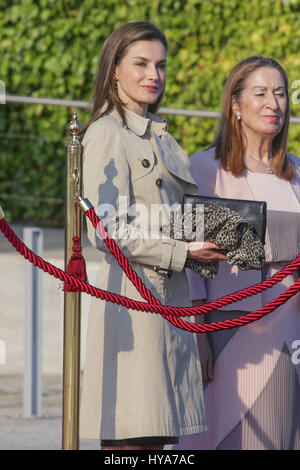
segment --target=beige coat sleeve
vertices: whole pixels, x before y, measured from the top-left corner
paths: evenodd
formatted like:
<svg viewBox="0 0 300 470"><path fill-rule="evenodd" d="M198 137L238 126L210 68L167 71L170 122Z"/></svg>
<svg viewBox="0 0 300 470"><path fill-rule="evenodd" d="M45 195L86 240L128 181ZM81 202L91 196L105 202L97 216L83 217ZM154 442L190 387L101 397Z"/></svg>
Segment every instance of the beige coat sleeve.
<svg viewBox="0 0 300 470"><path fill-rule="evenodd" d="M84 163L83 174L84 194L93 204L97 213L123 253L129 260L148 265L179 272L183 270L187 254L187 244L181 241L168 238L151 239L144 234L142 230L136 228L132 222L128 224L127 217L128 207L124 202L132 200L131 172L130 164L127 159L126 137L127 131L103 118L90 125L83 140L84 148ZM105 252L109 251L100 235L91 228L91 223L87 221L89 238L92 244L100 250ZM138 194L134 194L134 200L138 204ZM151 203L151 194L149 194L149 208Z"/></svg>

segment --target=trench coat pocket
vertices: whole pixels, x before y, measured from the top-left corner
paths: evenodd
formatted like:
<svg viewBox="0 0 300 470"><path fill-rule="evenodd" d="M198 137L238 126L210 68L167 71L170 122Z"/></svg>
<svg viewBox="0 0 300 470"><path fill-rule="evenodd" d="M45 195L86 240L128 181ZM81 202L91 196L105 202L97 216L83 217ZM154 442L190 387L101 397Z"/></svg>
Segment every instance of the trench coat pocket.
<svg viewBox="0 0 300 470"><path fill-rule="evenodd" d="M178 284L178 280L181 273L173 272L170 278L166 272L166 274L162 274L155 271L154 268L144 265L132 263L132 267L140 278L144 284L147 289L149 289L153 296L159 299L163 304L169 300L173 295L176 288ZM132 295L134 289L137 295L136 289L129 279L126 282L126 297Z"/></svg>

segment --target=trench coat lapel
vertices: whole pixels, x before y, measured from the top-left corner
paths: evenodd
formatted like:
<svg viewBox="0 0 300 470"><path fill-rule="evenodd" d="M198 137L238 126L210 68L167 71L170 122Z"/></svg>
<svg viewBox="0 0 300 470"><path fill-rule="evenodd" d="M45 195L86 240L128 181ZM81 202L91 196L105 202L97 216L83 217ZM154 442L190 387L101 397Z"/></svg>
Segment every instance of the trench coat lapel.
<svg viewBox="0 0 300 470"><path fill-rule="evenodd" d="M163 164L169 172L182 180L194 185L196 190L197 186L190 172L190 163L186 154L172 137L167 133L168 124L167 120L149 112L147 113L147 117L142 117L127 108L125 111L127 126L130 131L141 137L145 136L147 132L149 132L152 127L154 140L159 155ZM118 120L120 121L120 117L117 111L113 109L110 114ZM168 145L163 147L160 140L164 140ZM150 153L153 155L151 149Z"/></svg>
<svg viewBox="0 0 300 470"><path fill-rule="evenodd" d="M197 189L197 186L190 172L189 159L185 153L173 139L169 134L162 135L161 138L162 139L169 144L166 146L162 147L160 138L154 134L156 144L158 148L159 153L162 162L168 171L180 179L194 185Z"/></svg>

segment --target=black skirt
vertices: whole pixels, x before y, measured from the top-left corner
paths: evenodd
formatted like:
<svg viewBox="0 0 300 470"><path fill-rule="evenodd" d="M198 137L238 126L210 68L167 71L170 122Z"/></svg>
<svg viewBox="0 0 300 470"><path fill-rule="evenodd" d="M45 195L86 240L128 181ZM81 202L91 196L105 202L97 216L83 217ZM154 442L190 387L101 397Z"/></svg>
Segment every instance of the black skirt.
<svg viewBox="0 0 300 470"><path fill-rule="evenodd" d="M101 440L100 443L101 446L112 446L133 445L146 446L150 446L169 445L178 444L179 440L179 437L161 436L146 437L132 438L117 440Z"/></svg>

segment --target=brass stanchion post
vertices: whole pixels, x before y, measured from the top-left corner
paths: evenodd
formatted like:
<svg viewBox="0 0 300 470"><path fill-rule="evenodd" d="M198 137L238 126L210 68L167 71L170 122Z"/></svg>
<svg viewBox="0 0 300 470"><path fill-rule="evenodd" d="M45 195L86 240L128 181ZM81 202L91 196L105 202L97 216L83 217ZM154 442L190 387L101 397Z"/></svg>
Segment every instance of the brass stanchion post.
<svg viewBox="0 0 300 470"><path fill-rule="evenodd" d="M63 450L75 450L79 449L79 408L80 386L80 338L81 292L64 292L64 340L63 363L63 408L62 431L62 446ZM72 254L72 239L76 234L82 241L82 212L78 209L76 214L75 201L76 195L81 194L82 154L82 146L79 141L78 136L80 129L80 125L77 119L77 115L74 111L72 121L70 122L69 131L72 137L66 147L67 159L66 168L67 166L65 229L65 272Z"/></svg>

